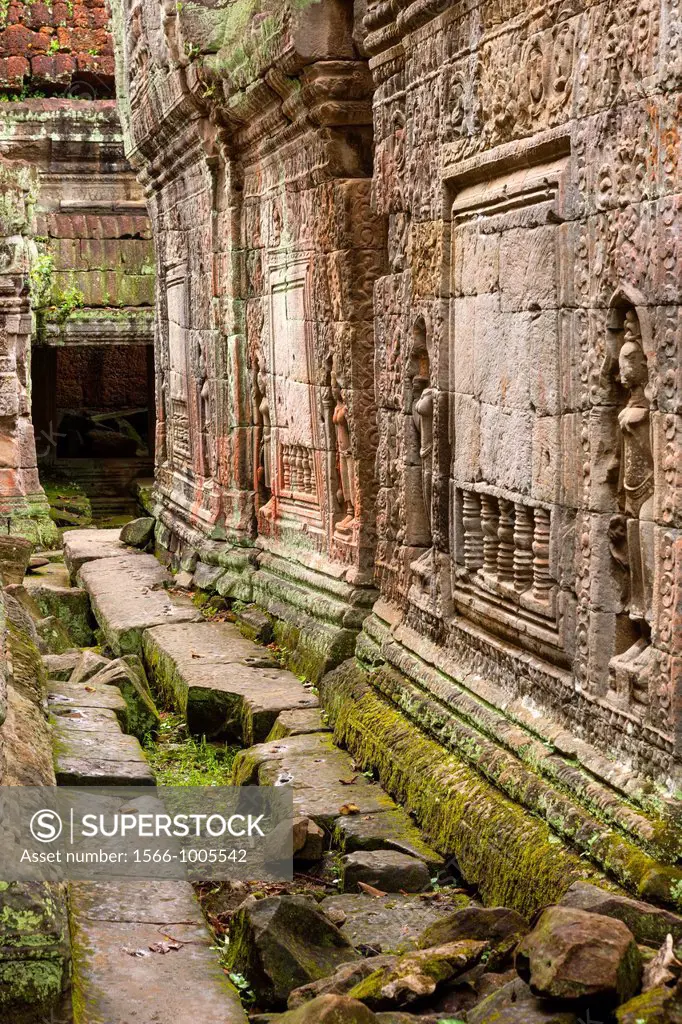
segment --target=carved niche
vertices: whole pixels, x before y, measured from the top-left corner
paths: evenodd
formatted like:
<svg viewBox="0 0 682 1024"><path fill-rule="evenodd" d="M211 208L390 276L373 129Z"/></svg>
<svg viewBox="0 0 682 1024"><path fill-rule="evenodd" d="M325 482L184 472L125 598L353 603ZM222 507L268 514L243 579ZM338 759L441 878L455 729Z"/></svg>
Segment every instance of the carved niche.
<svg viewBox="0 0 682 1024"><path fill-rule="evenodd" d="M318 410L314 326L309 304L310 270L308 258L289 258L278 255L271 261L268 291L269 347L266 359L268 372L261 374L259 388L266 402L259 407L263 424L263 479L272 496L259 514L267 519L292 526L304 526L309 533L320 533L323 528L324 468L322 458L322 416Z"/></svg>
<svg viewBox="0 0 682 1024"><path fill-rule="evenodd" d="M449 355L451 401L451 511L452 593L454 609L517 644L530 643L558 664L567 664L562 632L561 595L558 585L558 542L562 469L559 458L561 429L561 346L558 309L562 185L568 164L569 139L552 134L511 151L501 146L498 166L494 158L481 165L476 158L463 165L455 159L446 176L451 212L451 305Z"/></svg>
<svg viewBox="0 0 682 1024"><path fill-rule="evenodd" d="M187 267L184 263L168 269L165 292L167 313L168 357L168 374L166 384L167 391L165 404L168 413L164 418L167 425L167 453L173 469L190 468L192 450L190 432L189 402L188 341Z"/></svg>

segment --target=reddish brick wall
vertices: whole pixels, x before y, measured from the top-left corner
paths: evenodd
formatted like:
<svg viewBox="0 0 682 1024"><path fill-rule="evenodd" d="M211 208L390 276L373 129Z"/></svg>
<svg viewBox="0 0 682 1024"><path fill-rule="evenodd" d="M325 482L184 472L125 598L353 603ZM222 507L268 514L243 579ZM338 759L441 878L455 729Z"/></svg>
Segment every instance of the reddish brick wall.
<svg viewBox="0 0 682 1024"><path fill-rule="evenodd" d="M111 345L92 347L81 346L57 349L57 389L56 404L58 409L86 409L102 411L130 408L146 408L148 404L148 392L146 350L145 346L120 346Z"/></svg>
<svg viewBox="0 0 682 1024"><path fill-rule="evenodd" d="M89 98L114 94L114 61L111 36L108 27L108 11L103 0L58 0L50 6L46 3L11 0L7 8L0 6L0 90L30 95L40 91L50 95L62 93Z"/></svg>

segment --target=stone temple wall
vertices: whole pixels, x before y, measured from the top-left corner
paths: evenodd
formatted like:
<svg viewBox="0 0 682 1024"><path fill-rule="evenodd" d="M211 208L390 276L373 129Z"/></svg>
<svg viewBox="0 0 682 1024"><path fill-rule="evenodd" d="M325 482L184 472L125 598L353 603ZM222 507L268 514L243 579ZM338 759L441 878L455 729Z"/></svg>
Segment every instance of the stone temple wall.
<svg viewBox="0 0 682 1024"><path fill-rule="evenodd" d="M128 154L145 188L159 255L157 366L157 540L164 557L194 572L196 584L273 612L301 670L316 679L357 648L354 668L387 707L481 767L481 746L458 732L461 724L517 753L536 769L550 748L572 763L541 766L584 794L596 777L635 800L656 783L664 799L680 785L682 501L680 497L679 142L676 125L682 93L682 15L676 0L563 0L532 6L518 0L370 2L368 10L343 2L162 5L155 0L119 0L114 5L118 90ZM488 777L503 772L491 754Z"/></svg>
<svg viewBox="0 0 682 1024"><path fill-rule="evenodd" d="M24 271L27 309L26 435L24 443L39 492L37 477L81 482L92 494L128 484L135 475L150 475L153 459L119 459L105 471L83 458L78 439L91 424L80 412L108 412L112 403L93 401L94 389L80 391L68 385L69 372L101 380L111 393L114 375L143 377L134 394L130 387L118 409L148 406L147 354L153 344L154 254L148 215L139 185L125 159L114 93L114 59L105 3L91 0L86 3L9 3L0 10L0 151L7 165L22 175L29 167L34 186L30 220L24 231L31 239ZM50 539L42 527L31 526L31 517L13 515L14 529L44 541ZM8 486L0 491L0 506L9 508L16 496ZM118 435L119 449L127 439ZM14 468L1 460L2 470Z"/></svg>

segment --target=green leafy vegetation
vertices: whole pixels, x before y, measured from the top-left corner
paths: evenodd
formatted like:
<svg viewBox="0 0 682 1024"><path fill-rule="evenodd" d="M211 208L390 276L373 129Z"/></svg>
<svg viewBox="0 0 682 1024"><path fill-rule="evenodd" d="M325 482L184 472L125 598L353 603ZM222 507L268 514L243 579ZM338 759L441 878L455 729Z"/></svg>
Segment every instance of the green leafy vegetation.
<svg viewBox="0 0 682 1024"><path fill-rule="evenodd" d="M186 735L186 726L182 715L163 711L157 741L147 743L145 753L159 785L172 786L210 786L229 785L231 778L231 770L236 748L208 742L203 738L198 740Z"/></svg>

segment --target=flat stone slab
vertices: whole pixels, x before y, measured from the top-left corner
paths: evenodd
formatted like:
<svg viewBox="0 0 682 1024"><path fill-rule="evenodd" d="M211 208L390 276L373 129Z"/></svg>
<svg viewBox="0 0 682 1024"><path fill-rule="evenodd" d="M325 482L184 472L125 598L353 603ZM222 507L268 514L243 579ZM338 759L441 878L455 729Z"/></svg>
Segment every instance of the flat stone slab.
<svg viewBox="0 0 682 1024"><path fill-rule="evenodd" d="M62 756L54 768L58 786L155 786L155 779L147 763L132 761L113 761Z"/></svg>
<svg viewBox="0 0 682 1024"><path fill-rule="evenodd" d="M424 860L434 875L443 868L444 859L424 841L421 833L403 807L397 805L379 814L365 815L360 818L353 816L340 818L336 823L334 840L344 853L366 850L391 849L418 857Z"/></svg>
<svg viewBox="0 0 682 1024"><path fill-rule="evenodd" d="M85 758L92 757L102 761L130 761L145 760L141 746L136 738L122 733L117 722L112 723L110 728L102 728L98 731L86 731L75 728L67 721L58 721L55 727L55 734L59 748L65 755Z"/></svg>
<svg viewBox="0 0 682 1024"><path fill-rule="evenodd" d="M82 920L114 922L132 922L156 924L187 924L197 927L205 926L205 920L191 884L178 881L153 881L132 879L124 881L100 882L72 882L69 886L71 911Z"/></svg>
<svg viewBox="0 0 682 1024"><path fill-rule="evenodd" d="M172 583L172 577L151 554L132 553L127 549L119 557L102 558L86 562L79 571L78 578L81 585L90 595L93 613L109 644L118 656L128 653L140 653L142 648L142 634L145 629L167 623L179 623L200 620L200 616L189 598L170 594L163 588L163 583Z"/></svg>
<svg viewBox="0 0 682 1024"><path fill-rule="evenodd" d="M155 785L155 780L137 738L122 733L117 720L102 722L98 731L84 730L73 726L68 719L58 719L54 727L55 741L55 773L58 785Z"/></svg>
<svg viewBox="0 0 682 1024"><path fill-rule="evenodd" d="M85 563L98 559L117 556L126 550L126 546L119 540L120 529L86 529L65 531L63 539L64 561L72 582L75 582L77 573Z"/></svg>
<svg viewBox="0 0 682 1024"><path fill-rule="evenodd" d="M318 708L303 708L281 712L266 740L275 740L290 736L330 731L322 716L322 710Z"/></svg>
<svg viewBox="0 0 682 1024"><path fill-rule="evenodd" d="M74 1005L78 1007L78 1024L159 1024L170 1020L177 1024L247 1024L247 1018L235 990L222 970L190 885L183 882L131 882L116 883L72 883L70 888L72 943L78 954L74 959ZM176 939L182 948L163 954L151 951L149 946Z"/></svg>
<svg viewBox="0 0 682 1024"><path fill-rule="evenodd" d="M67 725L71 730L79 732L92 732L97 733L109 728L113 725L119 725L115 712L111 710L96 708L72 707L62 705L51 704L49 711L59 725Z"/></svg>
<svg viewBox="0 0 682 1024"><path fill-rule="evenodd" d="M295 815L312 818L317 824L331 829L340 817L370 814L392 809L396 806L391 798L377 785L373 784L353 769L350 755L334 746L331 733L315 733L295 736L254 746L237 754L234 766L234 777L237 784L292 785L294 792L293 796Z"/></svg>
<svg viewBox="0 0 682 1024"><path fill-rule="evenodd" d="M190 732L201 735L232 738L246 745L264 740L282 711L293 709L313 709L318 707L318 698L306 688L294 674L279 667L267 652L242 636L233 624L218 622L199 622L151 628L143 636L144 655L157 684L184 712Z"/></svg>
<svg viewBox="0 0 682 1024"><path fill-rule="evenodd" d="M426 899L419 896L408 896L393 894L378 898L363 894L348 894L328 897L321 902L320 908L328 914L355 947L364 946L379 953L398 954L417 948L417 939L425 928L470 902L467 897L444 898L440 897ZM339 920L341 914L345 915L345 920Z"/></svg>
<svg viewBox="0 0 682 1024"><path fill-rule="evenodd" d="M100 684L93 684L89 682L78 684L74 684L64 681L48 680L47 686L48 692L48 705L53 713L67 709L97 709L113 711L121 727L125 731L127 727L128 708L124 699L117 687Z"/></svg>

